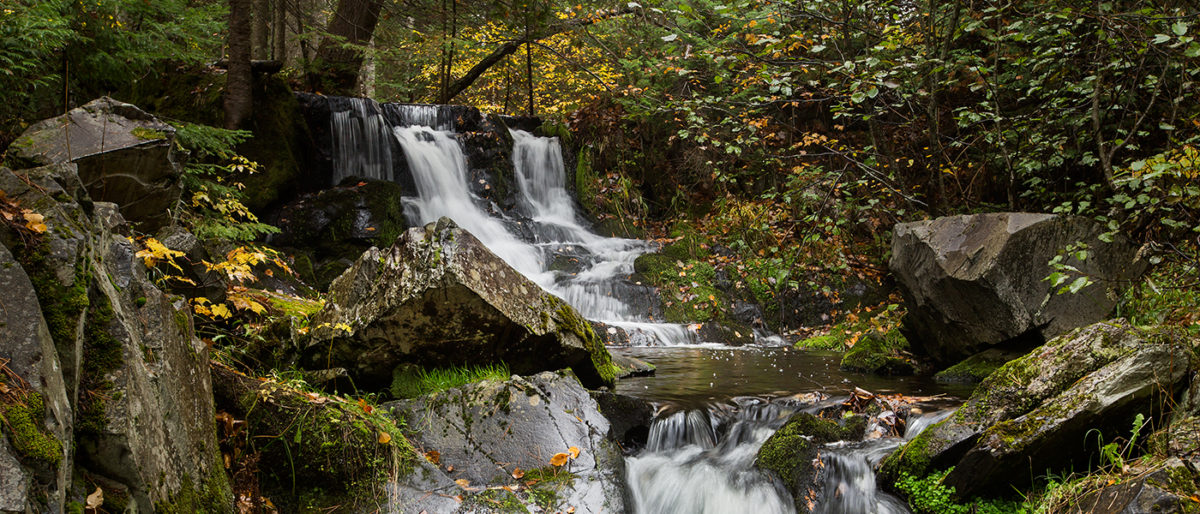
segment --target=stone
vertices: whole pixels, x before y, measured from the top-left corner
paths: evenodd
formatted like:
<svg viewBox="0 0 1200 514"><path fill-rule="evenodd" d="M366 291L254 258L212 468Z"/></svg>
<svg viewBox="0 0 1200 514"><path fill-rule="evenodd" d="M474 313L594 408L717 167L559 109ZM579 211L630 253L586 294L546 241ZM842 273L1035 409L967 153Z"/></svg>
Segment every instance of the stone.
<svg viewBox="0 0 1200 514"><path fill-rule="evenodd" d="M590 324L569 305L545 291L505 263L468 232L445 217L436 224L408 230L389 249L369 249L347 271L332 283L325 308L313 316L311 337L302 343L305 353L301 363L310 370L338 366L347 368L360 388L383 390L391 379L394 368L405 362L431 368L504 361L515 374L527 374L570 367L588 387L612 386L616 372L608 352Z"/></svg>
<svg viewBox="0 0 1200 514"><path fill-rule="evenodd" d="M612 361L618 372L618 378L639 377L655 375L656 370L656 366L643 360L621 353L612 353Z"/></svg>
<svg viewBox="0 0 1200 514"><path fill-rule="evenodd" d="M1099 240L1107 228L1089 219L1036 213L993 213L953 216L897 225L893 230L891 268L909 311L904 323L914 347L942 363L950 363L996 345L1038 344L1078 327L1101 321L1112 311L1121 290L1144 271L1147 264L1136 256L1138 249L1118 234L1111 244ZM1096 282L1073 294L1057 294L1058 289L1045 280L1053 272L1048 262L1076 242L1087 244L1088 255L1083 262L1072 256L1063 262L1076 267ZM1079 274L1071 272L1066 283L1070 284Z"/></svg>
<svg viewBox="0 0 1200 514"><path fill-rule="evenodd" d="M1007 362L1022 355L1009 351L1005 351L998 348L990 348L973 355L954 365L935 374L933 379L942 383L979 383L997 369Z"/></svg>
<svg viewBox="0 0 1200 514"><path fill-rule="evenodd" d="M351 263L370 247L388 247L407 227L402 203L403 189L397 183L375 180L354 180L348 184L305 195L283 206L271 219L273 224L280 228L280 233L269 236L268 241L272 245L294 249L309 256L314 272L303 278L319 289L325 289L337 274L316 276L315 270L344 262ZM336 271L339 275L348 265L342 264Z"/></svg>
<svg viewBox="0 0 1200 514"><path fill-rule="evenodd" d="M34 123L11 144L7 161L20 167L29 167L73 163L78 167L78 177L92 200L113 202L121 206L121 212L128 220L141 224L146 231L152 231L163 225L168 218L164 214L178 202L181 193L180 170L174 159L174 128L160 121L133 105L102 97L60 116Z"/></svg>
<svg viewBox="0 0 1200 514"><path fill-rule="evenodd" d="M655 407L645 400L631 396L604 391L592 391L592 397L596 402L600 411L609 422L611 437L620 444L625 454L630 454L646 445L650 429L655 413Z"/></svg>
<svg viewBox="0 0 1200 514"><path fill-rule="evenodd" d="M413 443L427 451L439 451L439 467L456 480L465 480L472 495L486 495L492 501L516 500L520 505L534 505L546 511L560 511L571 505L579 512L624 512L623 491L624 460L618 447L610 438L611 427L588 392L571 373L563 372L543 372L529 377L514 376L506 381L485 381L427 395L417 399L385 404L415 432ZM550 463L559 452L569 454L573 446L579 454L558 468ZM517 493L483 488L509 485L517 489ZM530 492L524 484L535 477L540 480ZM465 504L475 503L469 495L465 495Z"/></svg>
<svg viewBox="0 0 1200 514"><path fill-rule="evenodd" d="M874 333L866 335L844 354L840 364L842 370L883 375L912 375L915 370L912 362L901 354L902 349L907 348L907 344L898 332L893 331L881 336Z"/></svg>
<svg viewBox="0 0 1200 514"><path fill-rule="evenodd" d="M1195 493L1200 490L1200 475L1196 474L1196 462L1185 462L1172 457L1156 469L1137 469L1131 474L1134 478L1102 487L1098 490L1084 494L1068 512L1075 514L1141 514L1145 513L1178 514L1196 512Z"/></svg>
<svg viewBox="0 0 1200 514"><path fill-rule="evenodd" d="M952 466L956 468L942 481L963 497L990 493L1032 480L1029 470L1080 470L1098 461L1096 440L1087 434L1095 428L1103 434L1128 433L1136 414L1142 414L1151 427L1165 410L1165 401L1184 385L1196 341L1167 329L1137 329L1121 319L1080 328L1000 367L981 382L971 397L956 413L926 430L887 457L881 464L880 477L892 483L904 472L916 477Z"/></svg>
<svg viewBox="0 0 1200 514"><path fill-rule="evenodd" d="M756 466L771 473L780 479L783 485L790 493L798 512L810 512L805 500L809 498L818 498L822 492L822 466L813 463L820 461L819 451L823 444L844 440L855 441L862 438L867 428L867 418L863 416L853 416L837 421L822 418L807 412L801 412L792 415L787 422L768 438L759 449L756 456Z"/></svg>

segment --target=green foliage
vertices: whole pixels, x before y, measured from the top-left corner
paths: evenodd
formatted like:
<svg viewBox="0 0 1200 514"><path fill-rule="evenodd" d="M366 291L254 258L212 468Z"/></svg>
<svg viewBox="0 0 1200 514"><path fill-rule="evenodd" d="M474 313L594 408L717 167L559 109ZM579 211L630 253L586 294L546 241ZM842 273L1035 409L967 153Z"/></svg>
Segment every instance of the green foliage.
<svg viewBox="0 0 1200 514"><path fill-rule="evenodd" d="M1028 505L1018 502L1000 500L974 499L965 503L959 503L954 497L954 488L945 486L941 483L944 478L953 468L942 471L935 472L920 478L902 472L895 485L898 490L906 496L909 505L916 514L1014 514L1031 512Z"/></svg>
<svg viewBox="0 0 1200 514"><path fill-rule="evenodd" d="M248 131L230 130L189 123L175 123L177 142L181 148L192 153L192 158L185 166L182 180L189 208L187 218L195 234L202 239L223 239L239 241L250 241L263 235L278 232L278 228L262 223L243 203L245 196L241 179L258 171L255 163L235 153L234 147L252 136Z"/></svg>
<svg viewBox="0 0 1200 514"><path fill-rule="evenodd" d="M485 380L507 381L512 375L507 365L503 363L492 364L456 366L429 369L412 366L401 366L395 370L390 391L395 398L414 398L427 394Z"/></svg>

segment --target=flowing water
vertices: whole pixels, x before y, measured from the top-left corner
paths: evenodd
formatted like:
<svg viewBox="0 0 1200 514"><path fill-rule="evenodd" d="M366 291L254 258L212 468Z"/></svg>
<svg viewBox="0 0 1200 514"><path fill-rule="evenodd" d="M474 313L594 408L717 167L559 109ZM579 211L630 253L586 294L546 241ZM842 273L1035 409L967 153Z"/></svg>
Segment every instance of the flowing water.
<svg viewBox="0 0 1200 514"><path fill-rule="evenodd" d="M586 317L625 331L634 347L614 350L657 364L657 376L621 380L616 392L644 398L660 407L644 449L626 461L632 511L646 513L794 512L791 495L776 481L754 468L755 454L764 441L796 411L815 412L838 402L856 386L878 393L945 396L945 402L928 405L929 413L909 416L908 438L946 416L944 409L969 392L918 378L879 378L839 371L839 355L762 346L733 349L714 344L700 345L695 333L684 326L653 321L654 290L632 280L634 259L653 249L649 242L600 236L590 231L568 191L562 153L557 138L537 137L527 132L514 131L512 156L518 191L515 212L507 213L471 192L467 159L454 130L453 118L444 106L380 105L368 100L351 99L351 110L331 113L335 180L353 176L394 181L394 145L401 149L417 192L404 200L408 219L423 224L447 216L481 240L491 250L536 283L570 303ZM814 508L821 513L908 513L904 503L877 490L872 467L902 441L897 437L881 437L865 441L835 443L822 450L823 492Z"/></svg>

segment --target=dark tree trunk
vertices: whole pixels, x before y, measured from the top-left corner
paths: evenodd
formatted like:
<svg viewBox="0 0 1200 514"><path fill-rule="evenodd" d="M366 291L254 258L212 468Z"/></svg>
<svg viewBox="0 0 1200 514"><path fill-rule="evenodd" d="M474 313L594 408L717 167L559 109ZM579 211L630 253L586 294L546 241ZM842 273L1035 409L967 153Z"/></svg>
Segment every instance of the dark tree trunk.
<svg viewBox="0 0 1200 514"><path fill-rule="evenodd" d="M328 94L353 94L364 58L363 48L371 39L380 14L382 2L378 0L340 0L327 28L328 36L320 43L315 61L309 71L309 86Z"/></svg>
<svg viewBox="0 0 1200 514"><path fill-rule="evenodd" d="M268 59L270 50L269 42L270 10L269 0L253 0L253 18L251 35L252 41L252 58L260 60Z"/></svg>
<svg viewBox="0 0 1200 514"><path fill-rule="evenodd" d="M252 0L230 0L228 49L229 61L224 101L225 121L225 128L239 128L250 115L252 110L251 29Z"/></svg>
<svg viewBox="0 0 1200 514"><path fill-rule="evenodd" d="M287 60L287 36L286 38L287 5L286 0L274 0L272 12L273 16L271 33L272 39L272 49L271 58L280 62L286 64Z"/></svg>

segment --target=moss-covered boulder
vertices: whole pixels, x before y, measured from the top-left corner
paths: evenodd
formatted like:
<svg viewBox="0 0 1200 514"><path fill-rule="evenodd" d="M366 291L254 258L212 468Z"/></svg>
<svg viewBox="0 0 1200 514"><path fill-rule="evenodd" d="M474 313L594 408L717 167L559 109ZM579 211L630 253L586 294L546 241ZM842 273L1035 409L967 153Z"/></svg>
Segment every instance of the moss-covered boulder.
<svg viewBox="0 0 1200 514"><path fill-rule="evenodd" d="M174 128L162 122L133 105L103 97L55 118L44 120L29 127L10 147L6 158L11 166L23 168L69 163L74 163L78 168L78 176L92 200L113 202L119 205L126 219L141 224L146 231L156 230L170 219L163 215L178 202L181 191L179 166L175 162Z"/></svg>
<svg viewBox="0 0 1200 514"><path fill-rule="evenodd" d="M908 346L907 341L896 330L881 335L872 333L865 336L844 354L840 364L841 369L851 371L884 375L912 375L914 371L914 366L911 360L904 353Z"/></svg>
<svg viewBox="0 0 1200 514"><path fill-rule="evenodd" d="M514 376L507 380L488 380L427 395L416 399L384 404L406 423L415 443L426 451L436 451L439 466L456 479L467 481L471 493L489 495L478 499L478 507L490 507L501 512L526 512L531 505L540 508L534 511L555 512L573 506L577 512L624 512L623 487L624 461L620 449L610 437L611 427L588 392L570 372L543 372L528 377ZM404 504L429 495L429 491L411 487L400 499ZM473 511L470 505L460 511Z"/></svg>
<svg viewBox="0 0 1200 514"><path fill-rule="evenodd" d="M1145 269L1146 263L1136 257L1137 247L1119 235L1105 242L1106 226L1086 218L1033 213L991 213L942 217L932 220L898 224L893 230L892 255L889 266L905 298L907 306L906 328L914 335L913 343L940 363L949 364L990 347L1018 345L1027 340L1045 341L1079 327L1103 320L1111 313L1122 290ZM1096 282L1072 294L1056 294L1060 286L1044 280L1055 271L1048 263L1073 245L1083 243L1087 248L1073 251L1061 262L1079 269L1063 277L1070 282L1083 275Z"/></svg>
<svg viewBox="0 0 1200 514"><path fill-rule="evenodd" d="M701 323L700 335L703 339L735 345L754 343L754 329L746 322L734 316L733 306L737 302L729 289L721 287L717 272L711 264L701 259L708 252L698 246L693 239L685 238L665 247L661 252L640 255L634 262L635 278L656 287L661 302L662 320L673 323Z"/></svg>
<svg viewBox="0 0 1200 514"><path fill-rule="evenodd" d="M1195 462L1185 462L1178 458L1172 458L1160 463L1135 465L1129 474L1132 479L1115 481L1109 480L1097 489L1083 493L1075 501L1071 512L1104 514L1143 513L1171 513L1176 514L1193 513L1199 510L1195 497L1200 488L1200 474L1196 473Z"/></svg>
<svg viewBox="0 0 1200 514"><path fill-rule="evenodd" d="M934 375L936 381L944 383L979 383L993 372L1009 361L1019 357L1021 355L993 348L973 355L944 370L940 371Z"/></svg>
<svg viewBox="0 0 1200 514"><path fill-rule="evenodd" d="M304 364L318 370L333 365L348 368L359 386L384 390L398 365L409 362L428 367L446 367L504 361L514 373L527 374L570 367L588 387L612 386L617 374L609 353L589 323L569 305L545 291L504 262L469 233L445 217L435 224L408 230L388 249L370 249L331 285L326 307L312 318L312 335L304 344Z"/></svg>
<svg viewBox="0 0 1200 514"><path fill-rule="evenodd" d="M973 395L954 415L928 429L885 459L881 465L881 478L893 482L903 473L921 477L935 469L955 468L943 481L964 497L1002 491L1009 484L1029 483L1034 477L1030 474L1067 469L1081 470L1098 462L1096 433L1109 437L1127 433L1137 413L1156 423L1165 410L1165 403L1181 386L1193 363L1194 340L1167 329L1138 329L1119 319L1078 329L998 368L979 385Z"/></svg>
<svg viewBox="0 0 1200 514"><path fill-rule="evenodd" d="M807 413L799 413L794 415L761 446L756 457L756 466L775 474L792 494L798 512L809 512L805 498L817 498L821 492L819 450L823 444L843 440L857 440L863 437L867 424L866 417L856 415L844 418L840 422L823 418Z"/></svg>

